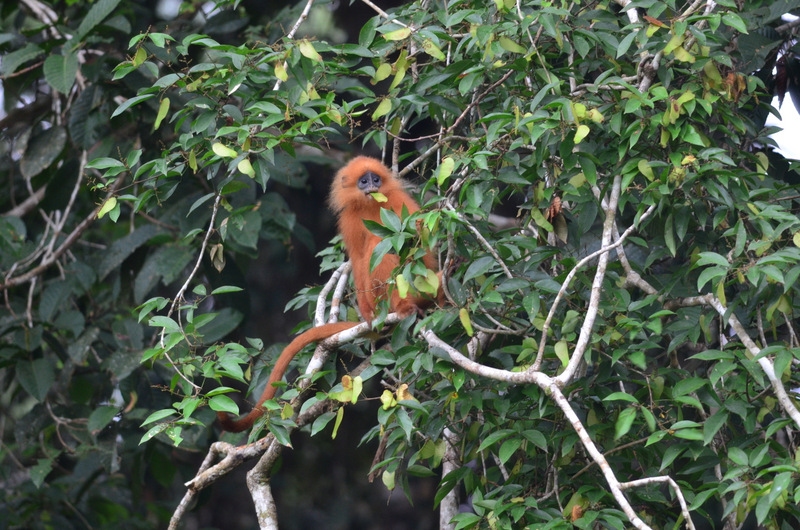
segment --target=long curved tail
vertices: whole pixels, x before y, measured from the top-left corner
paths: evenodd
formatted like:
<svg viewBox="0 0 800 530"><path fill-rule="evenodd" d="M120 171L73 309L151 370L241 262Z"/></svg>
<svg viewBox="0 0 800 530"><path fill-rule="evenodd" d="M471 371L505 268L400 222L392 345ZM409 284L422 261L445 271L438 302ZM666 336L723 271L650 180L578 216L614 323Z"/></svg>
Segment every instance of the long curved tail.
<svg viewBox="0 0 800 530"><path fill-rule="evenodd" d="M262 406L264 402L274 397L277 390L274 384L282 378L294 356L306 346L312 343L327 339L335 334L356 326L360 322L341 322L322 325L311 329L301 334L288 344L282 352L273 368L264 390L258 402L246 416L236 420L224 412L217 412L217 419L224 430L231 432L240 432L251 428L255 421L266 412Z"/></svg>

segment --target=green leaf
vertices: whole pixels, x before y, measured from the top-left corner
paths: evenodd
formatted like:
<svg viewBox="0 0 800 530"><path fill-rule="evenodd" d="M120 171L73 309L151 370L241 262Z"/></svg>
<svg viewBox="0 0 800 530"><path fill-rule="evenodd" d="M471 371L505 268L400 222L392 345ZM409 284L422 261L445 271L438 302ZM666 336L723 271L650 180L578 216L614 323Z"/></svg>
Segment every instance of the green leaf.
<svg viewBox="0 0 800 530"><path fill-rule="evenodd" d="M112 118L117 116L124 112L128 109L143 102L153 98L157 94L143 94L130 98L117 107L117 109L113 112L111 116Z"/></svg>
<svg viewBox="0 0 800 530"><path fill-rule="evenodd" d="M37 489L39 489L52 469L55 458L55 456L48 458L42 458L37 460L37 464L31 467L29 470L31 480Z"/></svg>
<svg viewBox="0 0 800 530"><path fill-rule="evenodd" d="M632 406L621 411L615 423L615 434L614 439L617 440L626 435L630 430L636 417L637 409Z"/></svg>
<svg viewBox="0 0 800 530"><path fill-rule="evenodd" d="M107 426L116 416L119 412L119 408L114 406L101 406L94 410L90 415L88 419L87 428L91 434L96 434Z"/></svg>
<svg viewBox="0 0 800 530"><path fill-rule="evenodd" d="M696 262L698 266L710 265L711 264L726 268L730 267L730 264L725 257L717 253L713 252L702 252L698 254L698 258Z"/></svg>
<svg viewBox="0 0 800 530"><path fill-rule="evenodd" d="M506 440L501 446L498 452L498 457L501 463L504 464L511 458L521 445L523 440L515 437L509 440Z"/></svg>
<svg viewBox="0 0 800 530"><path fill-rule="evenodd" d="M320 432L322 432L326 427L333 419L337 417L337 414L329 411L322 414L316 418L312 424L311 429L311 436L314 436Z"/></svg>
<svg viewBox="0 0 800 530"><path fill-rule="evenodd" d="M77 55L70 53L66 53L66 55L50 55L44 62L43 69L46 80L51 87L62 94L69 94L74 83L78 69L78 60Z"/></svg>
<svg viewBox="0 0 800 530"><path fill-rule="evenodd" d="M177 412L173 409L161 409L150 414L141 425L142 426L158 421L177 414Z"/></svg>
<svg viewBox="0 0 800 530"><path fill-rule="evenodd" d="M144 264L136 276L134 283L134 295L135 303L141 303L152 289L156 287L160 279L166 285L176 280L185 267L195 256L191 248L175 245L160 247L146 259Z"/></svg>
<svg viewBox="0 0 800 530"><path fill-rule="evenodd" d="M501 429L490 433L482 442L478 450L479 451L483 451L494 445L504 438L506 438L512 434L514 434L514 431L510 429Z"/></svg>
<svg viewBox="0 0 800 530"><path fill-rule="evenodd" d="M704 422L703 429L703 440L705 445L710 444L715 436L728 420L728 412L723 409L719 409Z"/></svg>
<svg viewBox="0 0 800 530"><path fill-rule="evenodd" d="M56 126L41 132L29 141L27 148L20 162L20 171L25 178L30 180L52 166L55 161L59 158L66 144L67 138L67 132L65 128L61 126Z"/></svg>
<svg viewBox="0 0 800 530"><path fill-rule="evenodd" d="M235 415L239 414L239 410L238 406L231 398L226 395L216 395L209 399L209 407L216 412L227 412Z"/></svg>
<svg viewBox="0 0 800 530"><path fill-rule="evenodd" d="M121 265L123 261L150 239L158 234L160 230L156 225L150 224L146 224L127 235L114 241L109 248L102 252L102 258L98 266L98 279L103 280L111 271L116 269Z"/></svg>
<svg viewBox="0 0 800 530"><path fill-rule="evenodd" d="M738 15L732 12L727 12L722 15L722 20L725 24L739 32L744 34L748 34L747 26L743 19Z"/></svg>
<svg viewBox="0 0 800 530"><path fill-rule="evenodd" d="M17 379L27 393L39 402L43 403L55 380L55 373L52 361L44 358L41 358L30 361L19 361L16 365L16 373Z"/></svg>
<svg viewBox="0 0 800 530"><path fill-rule="evenodd" d="M472 261L467 270L462 281L466 282L471 279L482 275L489 271L489 269L493 266L495 261L492 256L483 256Z"/></svg>
<svg viewBox="0 0 800 530"><path fill-rule="evenodd" d="M164 97L161 101L159 107L157 115L154 122L153 130L158 130L163 119L165 118L170 107L170 98Z"/></svg>
<svg viewBox="0 0 800 530"><path fill-rule="evenodd" d="M2 62L0 65L0 71L7 76L14 73L20 66L29 61L38 58L44 51L38 46L28 42L23 48L8 53L4 53Z"/></svg>
<svg viewBox="0 0 800 530"><path fill-rule="evenodd" d="M659 470L662 471L670 466L674 460L684 452L687 448L687 446L683 444L673 444L668 447L664 453Z"/></svg>
<svg viewBox="0 0 800 530"><path fill-rule="evenodd" d="M610 394L603 399L603 401L625 401L638 404L639 402L635 397L627 393L623 392L615 392Z"/></svg>
<svg viewBox="0 0 800 530"><path fill-rule="evenodd" d="M107 17L114 12L121 0L98 0L83 17L77 31L73 37L72 41L81 41L95 27L99 24Z"/></svg>

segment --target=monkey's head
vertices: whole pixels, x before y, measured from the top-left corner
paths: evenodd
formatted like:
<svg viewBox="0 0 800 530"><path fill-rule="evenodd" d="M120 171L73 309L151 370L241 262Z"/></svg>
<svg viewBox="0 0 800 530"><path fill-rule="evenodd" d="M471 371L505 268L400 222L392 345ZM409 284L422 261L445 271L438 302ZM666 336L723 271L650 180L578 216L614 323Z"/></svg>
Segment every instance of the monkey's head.
<svg viewBox="0 0 800 530"><path fill-rule="evenodd" d="M360 156L353 159L337 173L331 188L330 203L333 210L338 213L348 209L354 210L379 208L383 205L374 200L373 193L380 193L387 197L394 193L400 186L390 170L377 159L364 156Z"/></svg>

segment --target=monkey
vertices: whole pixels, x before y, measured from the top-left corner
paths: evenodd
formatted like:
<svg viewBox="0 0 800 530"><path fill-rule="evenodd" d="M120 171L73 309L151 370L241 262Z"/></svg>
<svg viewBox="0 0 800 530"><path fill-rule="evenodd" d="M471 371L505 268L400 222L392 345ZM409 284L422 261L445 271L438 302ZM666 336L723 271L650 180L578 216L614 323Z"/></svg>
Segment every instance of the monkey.
<svg viewBox="0 0 800 530"><path fill-rule="evenodd" d="M365 220L381 223L380 214L382 208L389 209L399 216L404 208L410 215L419 210L419 205L411 198L388 168L376 159L359 155L338 173L332 185L329 201L330 207L338 217L338 228L343 240L346 251L352 263L357 303L362 316L367 322L373 319L377 303L387 297L387 282L392 272L400 264L398 255L387 254L370 273L370 259L375 248L382 239L368 230L364 224ZM420 312L431 305L431 299L419 296L401 298L397 290L393 290L389 300L391 310L405 317L414 312ZM425 267L435 272L439 269L435 257L431 252L427 252L423 259ZM386 202L381 203L372 197L373 192L383 194Z"/></svg>
<svg viewBox="0 0 800 530"><path fill-rule="evenodd" d="M351 261L357 304L363 319L369 323L373 320L378 303L388 297L389 309L405 317L415 313L419 314L437 301L441 301L441 289L435 300L421 295L410 295L402 299L396 289L389 291L388 284L392 271L400 265L399 256L387 253L371 272L370 259L381 238L368 230L364 223L365 219L381 223L380 213L382 208L389 209L399 216L404 210L409 214L419 211L419 205L403 188L400 182L385 165L375 158L359 156L352 160L337 173L332 183L329 198L329 206L338 218L337 226L342 237L346 253ZM245 416L236 421L223 411L216 414L222 428L231 432L239 432L249 429L260 416L264 414L263 404L274 396L278 389L273 385L281 379L295 355L309 344L327 339L335 334L356 326L360 322L341 322L325 324L311 329L298 336L283 350L271 372L264 390L255 407ZM439 269L435 257L429 250L422 259L425 267L435 272Z"/></svg>

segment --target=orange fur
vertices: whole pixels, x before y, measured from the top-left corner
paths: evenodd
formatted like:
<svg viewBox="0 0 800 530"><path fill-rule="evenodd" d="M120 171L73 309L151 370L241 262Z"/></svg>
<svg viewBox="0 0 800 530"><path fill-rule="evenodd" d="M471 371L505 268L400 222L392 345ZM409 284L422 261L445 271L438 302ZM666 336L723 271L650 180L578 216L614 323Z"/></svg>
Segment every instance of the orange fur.
<svg viewBox="0 0 800 530"><path fill-rule="evenodd" d="M282 378L294 356L309 344L326 339L335 334L358 325L358 322L342 322L322 325L311 329L296 337L282 352L273 368L264 390L257 404L247 415L239 419L235 420L225 412L217 412L217 419L223 429L232 432L239 432L249 429L259 417L265 413L263 403L274 397L278 387L273 385Z"/></svg>
<svg viewBox="0 0 800 530"><path fill-rule="evenodd" d="M387 284L392 272L400 263L397 255L387 254L371 273L369 269L370 257L381 239L365 227L364 220L370 220L380 223L380 208L388 208L400 216L404 206L409 214L418 211L420 206L402 189L401 184L379 160L359 155L338 172L332 184L329 202L332 209L338 216L338 227L343 239L345 248L353 266L353 276L359 310L366 321L374 319L377 302L387 297ZM240 432L250 428L264 412L263 403L275 396L276 390L274 384L282 378L290 362L296 354L309 344L326 339L335 334L355 326L358 322L341 322L315 327L296 337L281 353L271 373L264 391L255 407L243 418L235 420L222 411L217 413L218 421L226 431ZM409 297L402 299L394 289L389 300L390 309L404 316L421 311L432 304L432 300L420 297ZM423 258L427 268L437 271L436 258L430 252ZM371 196L371 192L380 192L387 198L387 202L379 203Z"/></svg>
<svg viewBox="0 0 800 530"><path fill-rule="evenodd" d="M366 228L363 221L369 220L381 223L380 212L383 207L400 216L404 206L409 214L419 210L419 206L403 189L400 183L386 166L376 159L360 155L339 171L333 183L329 200L331 207L338 215L338 228L343 237L344 245L353 265L353 275L359 309L364 320L372 321L378 300L385 299L387 292L387 283L393 270L399 266L398 255L387 254L371 273L369 269L370 257L381 239ZM397 291L393 289L390 300L390 309L405 316L430 306L432 301L428 298L412 297L401 299ZM366 174L376 175L380 180L379 192L387 198L387 202L379 203L370 194L359 188L358 181ZM436 259L430 252L424 258L425 267L434 271L438 270Z"/></svg>

